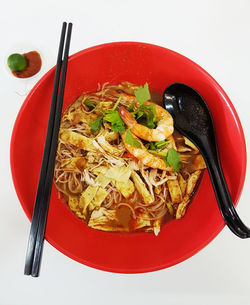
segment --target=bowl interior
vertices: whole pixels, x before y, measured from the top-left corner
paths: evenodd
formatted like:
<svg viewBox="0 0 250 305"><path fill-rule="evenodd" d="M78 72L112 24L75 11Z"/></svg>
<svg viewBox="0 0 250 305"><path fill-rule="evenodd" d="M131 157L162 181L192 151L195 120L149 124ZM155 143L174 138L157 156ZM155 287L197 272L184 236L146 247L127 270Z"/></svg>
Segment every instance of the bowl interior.
<svg viewBox="0 0 250 305"><path fill-rule="evenodd" d="M246 164L246 151L244 137L238 117L229 99L221 88L212 77L196 64L181 55L167 49L157 46L148 44L131 42L121 42L102 45L84 50L72 56L69 61L64 101L64 109L76 99L82 92L96 90L98 85L107 82L113 85L125 80L139 84L149 83L150 88L156 90L162 94L167 85L176 82L181 82L191 86L199 92L207 102L213 116L222 166L233 201L237 203L244 183ZM82 221L72 214L69 209L58 197L53 185L46 232L46 239L61 252L81 263L100 269L115 272L131 273L152 271L168 267L178 263L188 258L208 244L220 231L223 227L224 223L219 211L207 171L205 171L202 181L184 218L164 225L158 237L148 233L110 233L97 231L87 227ZM21 203L29 219L31 219L43 150L55 69L53 68L36 84L25 101L19 113L13 131L11 145L11 165L13 178L16 190Z"/></svg>

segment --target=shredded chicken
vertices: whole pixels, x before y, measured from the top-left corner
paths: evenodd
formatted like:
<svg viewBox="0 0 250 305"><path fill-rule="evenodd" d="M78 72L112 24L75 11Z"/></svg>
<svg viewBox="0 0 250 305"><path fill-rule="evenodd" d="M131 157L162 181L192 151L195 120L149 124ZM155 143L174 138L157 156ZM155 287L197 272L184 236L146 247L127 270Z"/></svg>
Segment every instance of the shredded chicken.
<svg viewBox="0 0 250 305"><path fill-rule="evenodd" d="M155 150L161 154L156 156L147 148L151 143L142 142L141 138L146 139L145 135L137 134L137 141L135 135L131 135L143 148L148 153L144 156L154 156L151 160L157 160L157 164L151 164L132 154L132 150L128 150L124 135L127 131L119 133L110 122L103 119L105 113L110 113L120 97L120 102L115 116L119 115L121 109L125 109L128 114L128 106L135 111L138 106L134 93L140 86L124 82L116 86L110 86L106 83L102 85L98 84L98 92L84 93L71 105L65 111L62 116L60 132L54 175L54 181L60 197L65 199L69 207L75 215L87 223L89 227L100 230L127 232L135 230L142 230L146 232L153 232L158 235L167 215L179 219L184 216L202 171L205 167L205 163L197 148L187 139L175 131L161 148ZM180 153L182 164L181 172L177 173L164 160L161 155L167 154L170 149L174 149ZM153 105L153 102L146 102L145 105ZM147 128L149 133L153 133L153 129ZM90 126L95 122L94 129ZM157 106L158 113L161 109ZM164 165L159 168L158 164Z"/></svg>

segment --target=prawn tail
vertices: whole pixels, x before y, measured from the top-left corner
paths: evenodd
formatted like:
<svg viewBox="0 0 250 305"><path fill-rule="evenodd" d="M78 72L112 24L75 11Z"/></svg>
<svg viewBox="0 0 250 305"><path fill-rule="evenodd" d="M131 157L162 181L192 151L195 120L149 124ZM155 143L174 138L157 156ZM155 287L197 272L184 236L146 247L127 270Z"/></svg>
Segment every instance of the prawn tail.
<svg viewBox="0 0 250 305"><path fill-rule="evenodd" d="M121 117L124 122L129 128L133 128L137 123L137 122L130 112L122 106L119 109L119 113Z"/></svg>

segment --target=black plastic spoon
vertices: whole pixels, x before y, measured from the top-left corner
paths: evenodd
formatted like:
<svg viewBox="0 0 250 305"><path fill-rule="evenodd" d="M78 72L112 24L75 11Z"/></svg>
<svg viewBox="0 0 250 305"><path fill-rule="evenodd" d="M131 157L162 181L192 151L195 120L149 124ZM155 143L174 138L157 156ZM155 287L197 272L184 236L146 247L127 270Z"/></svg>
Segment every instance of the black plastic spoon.
<svg viewBox="0 0 250 305"><path fill-rule="evenodd" d="M234 206L224 177L219 159L214 126L211 114L206 103L199 93L187 85L180 83L174 83L167 87L163 95L163 103L167 111L173 116L175 128L179 131L196 145L200 151L206 163L207 167L213 187L221 213L227 225L235 235L241 238L246 238L250 237L250 229L244 225L237 213Z"/></svg>

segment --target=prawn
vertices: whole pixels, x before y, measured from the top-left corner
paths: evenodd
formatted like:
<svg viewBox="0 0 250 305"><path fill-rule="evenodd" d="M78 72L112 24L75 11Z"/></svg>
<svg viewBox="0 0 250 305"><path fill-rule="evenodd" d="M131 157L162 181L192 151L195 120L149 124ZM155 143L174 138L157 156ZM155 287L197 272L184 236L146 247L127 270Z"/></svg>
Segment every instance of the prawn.
<svg viewBox="0 0 250 305"><path fill-rule="evenodd" d="M129 127L132 133L140 138L150 142L153 141L161 141L166 139L170 136L171 136L174 130L173 123L173 119L169 112L167 111L162 107L149 101L143 103L146 105L155 105L156 114L159 119L158 124L157 122L157 127L154 129L149 128L146 126L139 124L136 120L128 110L121 106L119 110L120 115L125 124Z"/></svg>
<svg viewBox="0 0 250 305"><path fill-rule="evenodd" d="M172 167L167 167L164 161L164 160L157 156L150 154L146 148L139 139L139 138L134 135L133 136L140 144L140 148L135 147L125 142L125 139L127 131L125 133L121 134L122 140L127 151L140 161L145 165L149 167L156 168L167 171L172 171Z"/></svg>

